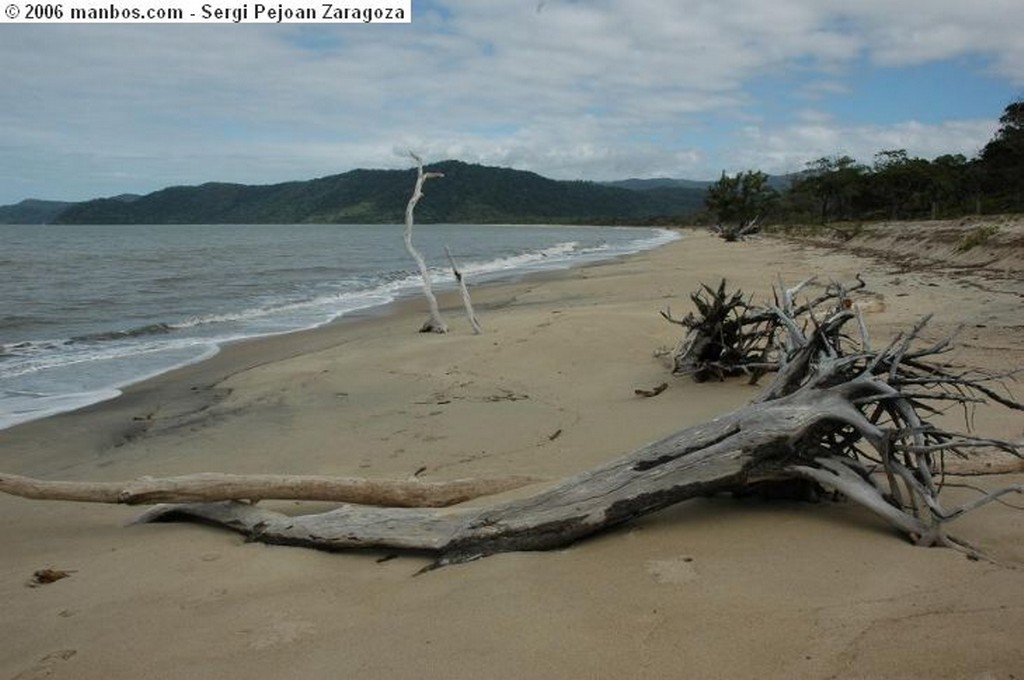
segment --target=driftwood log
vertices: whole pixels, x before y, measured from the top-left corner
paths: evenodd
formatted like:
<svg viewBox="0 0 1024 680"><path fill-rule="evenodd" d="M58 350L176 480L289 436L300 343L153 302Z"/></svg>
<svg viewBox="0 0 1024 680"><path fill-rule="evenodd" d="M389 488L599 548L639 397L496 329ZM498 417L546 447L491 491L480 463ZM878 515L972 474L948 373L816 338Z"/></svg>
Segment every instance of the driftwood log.
<svg viewBox="0 0 1024 680"><path fill-rule="evenodd" d="M145 478L121 482L52 481L0 473L0 492L30 499L57 500L135 505L184 502L207 502L244 499L252 503L262 500L294 500L340 502L393 507L444 507L457 504L482 496L496 494L537 482L536 478L517 476L486 479L466 479L446 481L399 480L382 480L311 475L240 475L216 473L203 473L165 478Z"/></svg>
<svg viewBox="0 0 1024 680"><path fill-rule="evenodd" d="M712 226L710 230L724 240L728 242L744 241L746 237L752 234L756 234L760 229L760 215L751 219L735 222L725 223L719 222Z"/></svg>
<svg viewBox="0 0 1024 680"><path fill-rule="evenodd" d="M948 522L1007 493L1024 491L1021 485L1005 487L959 507L945 507L939 499L946 456L964 456L985 447L1020 455L1024 444L952 432L929 423L928 418L952 404L968 405L987 397L1016 409L1024 406L997 390L1001 376L956 370L933 359L949 349L949 342L927 343L923 339L925 320L881 349L873 348L856 309L848 307L839 288L817 300L797 307L792 290L778 292L779 304L749 314L765 314L763 331L771 340L767 350L756 350L765 365L777 360L773 379L753 402L700 425L689 427L599 467L581 473L529 497L480 508L398 508L348 504L324 513L294 516L239 501L161 505L144 514L140 521L191 519L219 525L261 542L333 550L360 548L395 548L430 552L436 556L435 566L464 562L500 552L556 548L690 498L726 492L744 494L757 487L798 482L831 490L869 509L917 545L954 547L976 555L973 548L947 534Z"/></svg>

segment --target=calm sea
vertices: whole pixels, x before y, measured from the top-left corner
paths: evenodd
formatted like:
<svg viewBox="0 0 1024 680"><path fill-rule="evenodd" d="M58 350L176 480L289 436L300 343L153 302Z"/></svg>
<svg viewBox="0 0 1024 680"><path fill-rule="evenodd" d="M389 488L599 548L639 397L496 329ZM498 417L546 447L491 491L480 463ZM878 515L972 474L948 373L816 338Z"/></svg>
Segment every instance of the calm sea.
<svg viewBox="0 0 1024 680"><path fill-rule="evenodd" d="M313 328L358 310L382 305L420 290L417 269L404 249L401 225L306 225L36 226L0 225L0 429L117 396L124 386L213 355L222 344L236 340ZM441 289L455 285L442 250L448 244L470 284L544 269L563 268L651 248L676 238L674 231L637 228L442 225L418 225L413 239L433 269L434 283Z"/></svg>

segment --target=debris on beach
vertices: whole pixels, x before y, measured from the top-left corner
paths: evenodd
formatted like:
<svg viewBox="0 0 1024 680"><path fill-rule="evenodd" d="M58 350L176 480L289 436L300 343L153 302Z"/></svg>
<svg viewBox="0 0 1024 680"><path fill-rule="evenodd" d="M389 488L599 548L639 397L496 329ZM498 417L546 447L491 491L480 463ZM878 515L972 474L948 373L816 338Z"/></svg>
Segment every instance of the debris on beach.
<svg viewBox="0 0 1024 680"><path fill-rule="evenodd" d="M64 570L49 568L36 570L28 584L28 587L37 587L43 585L47 585L71 576L74 570Z"/></svg>

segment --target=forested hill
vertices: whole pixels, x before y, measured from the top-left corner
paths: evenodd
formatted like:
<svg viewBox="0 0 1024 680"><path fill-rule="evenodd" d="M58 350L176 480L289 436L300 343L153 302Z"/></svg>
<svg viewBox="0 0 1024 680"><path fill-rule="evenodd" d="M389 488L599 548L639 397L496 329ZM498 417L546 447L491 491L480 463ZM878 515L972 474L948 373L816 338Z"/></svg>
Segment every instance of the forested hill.
<svg viewBox="0 0 1024 680"><path fill-rule="evenodd" d="M415 169L405 170L358 170L312 180L261 186L218 183L168 188L128 201L117 198L92 200L69 206L52 220L59 223L119 224L232 223L401 223L415 180ZM431 180L425 187L425 197L416 208L417 223L584 223L589 222L620 223L686 215L702 208L705 192L702 188L659 188L635 190L579 181L556 181L528 172L449 161L427 165L427 170L445 173L445 178Z"/></svg>
<svg viewBox="0 0 1024 680"><path fill-rule="evenodd" d="M16 204L0 206L0 224L43 224L51 222L62 212L74 204L67 202L38 200L34 199L26 199Z"/></svg>

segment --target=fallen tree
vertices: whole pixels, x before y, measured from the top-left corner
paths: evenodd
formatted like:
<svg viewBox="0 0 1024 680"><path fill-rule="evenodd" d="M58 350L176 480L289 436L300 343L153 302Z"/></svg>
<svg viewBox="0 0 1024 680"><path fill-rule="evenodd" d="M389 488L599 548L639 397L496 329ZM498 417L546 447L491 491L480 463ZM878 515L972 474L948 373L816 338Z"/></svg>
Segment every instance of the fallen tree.
<svg viewBox="0 0 1024 680"><path fill-rule="evenodd" d="M983 447L1020 454L1024 445L949 431L926 420L950 405L970 405L988 396L1013 409L1024 406L990 386L1004 377L954 369L933 359L950 348L949 342L925 343L923 321L879 350L872 347L863 323L838 288L798 307L793 290L778 292L776 305L757 310L748 305L742 318L764 315L761 332L772 341L757 352L765 366L773 362L774 378L755 400L745 406L642 447L628 455L565 480L532 496L481 508L399 508L348 504L324 513L294 516L239 501L161 505L144 514L140 521L191 519L222 526L260 542L335 550L358 548L393 548L432 552L437 566L468 561L499 552L559 548L584 537L691 498L726 492L739 493L794 482L830 489L874 512L919 546L951 546L976 555L973 548L947 534L948 522L1007 493L1024 491L1021 485L1005 487L961 506L946 508L939 499L946 456L966 456Z"/></svg>

